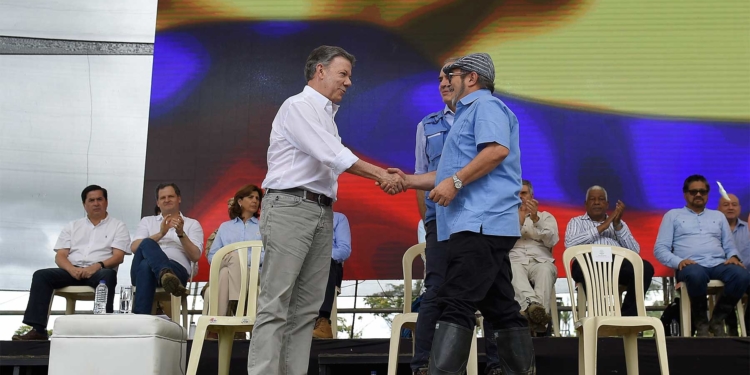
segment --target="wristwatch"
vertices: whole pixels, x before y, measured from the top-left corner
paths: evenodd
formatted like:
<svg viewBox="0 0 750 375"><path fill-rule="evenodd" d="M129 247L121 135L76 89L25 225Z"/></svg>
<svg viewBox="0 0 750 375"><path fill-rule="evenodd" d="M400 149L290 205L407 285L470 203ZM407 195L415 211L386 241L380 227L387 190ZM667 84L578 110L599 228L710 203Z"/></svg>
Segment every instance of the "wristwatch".
<svg viewBox="0 0 750 375"><path fill-rule="evenodd" d="M463 187L463 184L456 174L455 173L452 177L454 183L454 187L459 190Z"/></svg>
<svg viewBox="0 0 750 375"><path fill-rule="evenodd" d="M101 269L105 269L106 268L103 262L101 261L97 263L101 265Z"/></svg>

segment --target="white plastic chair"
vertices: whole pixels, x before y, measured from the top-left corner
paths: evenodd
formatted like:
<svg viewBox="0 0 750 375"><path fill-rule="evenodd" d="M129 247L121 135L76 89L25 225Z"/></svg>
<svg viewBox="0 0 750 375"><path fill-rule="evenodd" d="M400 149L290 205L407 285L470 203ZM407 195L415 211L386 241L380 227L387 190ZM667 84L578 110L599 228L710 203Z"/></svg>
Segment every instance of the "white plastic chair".
<svg viewBox="0 0 750 375"><path fill-rule="evenodd" d="M560 337L559 321L560 319L558 310L557 306L557 302L556 293L554 293L554 284L553 286L553 293L551 293L550 308L550 314L552 317L552 321L553 335L556 337Z"/></svg>
<svg viewBox="0 0 750 375"><path fill-rule="evenodd" d="M681 333L682 337L692 337L692 330L690 298L687 289L687 285L680 281L674 288L680 290L680 309ZM738 320L740 325L740 337L747 337L747 327L745 326L744 315L744 307L741 298L737 305ZM712 296L720 295L723 289L724 285L720 280L710 280L708 284L708 294ZM713 311L713 299L710 299L709 316Z"/></svg>
<svg viewBox="0 0 750 375"><path fill-rule="evenodd" d="M635 282L636 304L638 317L621 316L619 286L619 273L623 260L629 261L633 267L635 280L643 280L643 264L639 254L625 248L594 245L581 245L566 249L563 258L572 303L577 305L577 301L574 297L574 282L571 275L571 260L576 259L581 267L586 283L587 317L580 317L578 307L573 305L572 312L579 339L579 374L591 375L596 374L597 352L597 342L599 336L623 336L628 374L638 374L638 356L637 333L647 330L654 330L661 374L669 374L664 327L660 320L646 315L643 284ZM592 255L592 248L610 248L613 258L611 262L594 262Z"/></svg>
<svg viewBox="0 0 750 375"><path fill-rule="evenodd" d="M219 336L219 354L218 375L228 375L235 332L251 332L256 321L259 269L262 241L245 241L223 246L214 256L210 271L209 283L210 287L208 314L199 317L188 364L187 374L196 375L205 337L207 332L217 332ZM247 256L239 256L241 274L239 299L235 316L218 316L219 275L222 258L231 252L251 248L251 266L248 273Z"/></svg>
<svg viewBox="0 0 750 375"><path fill-rule="evenodd" d="M48 311L48 320L51 313L52 305L55 295L63 297L66 299L66 306L65 315L70 315L75 314L76 301L93 301L95 296L95 289L88 286L70 286L54 290L53 292Z"/></svg>
<svg viewBox="0 0 750 375"><path fill-rule="evenodd" d="M412 268L414 259L420 256L424 259L425 243L412 246L407 250L402 259L402 265L404 277L404 294L403 313L395 316L391 325L391 336L389 345L388 368L387 375L396 375L397 373L400 338L402 328L406 328L411 329L413 338L412 343L412 355L414 350L416 331L416 324L418 313L411 313L412 287ZM472 343L467 368L467 375L478 375L477 347L476 330Z"/></svg>

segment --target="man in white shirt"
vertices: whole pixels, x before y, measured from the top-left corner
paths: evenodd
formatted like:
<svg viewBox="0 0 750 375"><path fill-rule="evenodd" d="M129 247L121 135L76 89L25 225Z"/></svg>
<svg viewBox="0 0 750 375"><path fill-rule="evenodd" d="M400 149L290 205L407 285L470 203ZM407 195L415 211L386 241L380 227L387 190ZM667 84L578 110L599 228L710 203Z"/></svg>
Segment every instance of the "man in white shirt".
<svg viewBox="0 0 750 375"><path fill-rule="evenodd" d="M159 185L156 189L157 206L161 214L143 217L139 224L131 248L134 254L131 270L131 282L137 287L132 312L136 314L150 314L155 290L160 285L168 292L176 296L188 295L185 286L190 276L191 262L198 262L202 252L203 232L201 225L196 220L183 216L180 210L181 196L179 188L173 183Z"/></svg>
<svg viewBox="0 0 750 375"><path fill-rule="evenodd" d="M522 203L519 208L519 216L521 228L521 237L510 252L512 275L512 282L516 298L532 327L537 332L545 332L550 321L550 302L557 276L557 271L552 254L552 249L559 240L558 228L555 217L546 211L538 211L538 202L534 197L534 191L531 182L527 180L522 180L522 188L520 192Z"/></svg>
<svg viewBox="0 0 750 375"><path fill-rule="evenodd" d="M355 57L339 47L322 46L313 50L306 61L305 74L307 85L301 93L287 99L280 108L273 122L267 158L268 171L262 186L267 190L262 205L260 228L266 253L261 278L261 290L258 300L258 312L248 356L248 375L301 375L307 373L314 321L323 301L329 273L333 233L333 212L331 206L336 199L338 175L347 172L377 181L384 191L394 194L403 190L403 181L401 177L361 160L341 143L334 117L345 92L351 85L351 75Z"/></svg>
<svg viewBox="0 0 750 375"><path fill-rule="evenodd" d="M117 282L117 266L122 263L126 254L130 254L130 238L128 230L123 222L107 214L107 190L97 185L90 185L83 190L81 197L86 217L72 221L64 227L54 247L57 268L37 270L33 275L29 298L23 321L34 329L23 335L13 335L12 341L47 340L48 311L52 297L53 290L71 286L89 286L95 288L103 279L108 287L107 312L112 314L115 289Z"/></svg>

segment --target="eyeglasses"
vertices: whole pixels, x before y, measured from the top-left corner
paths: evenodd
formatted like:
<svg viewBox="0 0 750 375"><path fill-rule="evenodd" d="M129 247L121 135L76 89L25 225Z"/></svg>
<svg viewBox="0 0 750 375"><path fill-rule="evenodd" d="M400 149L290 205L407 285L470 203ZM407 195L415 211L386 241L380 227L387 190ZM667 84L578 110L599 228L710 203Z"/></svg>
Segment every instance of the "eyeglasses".
<svg viewBox="0 0 750 375"><path fill-rule="evenodd" d="M447 74L449 82L454 76L462 76L472 73L470 72L460 72L456 73L452 72Z"/></svg>
<svg viewBox="0 0 750 375"><path fill-rule="evenodd" d="M708 194L708 190L704 189L691 189L693 190L688 190L688 193L693 196L700 194L703 196L705 196Z"/></svg>

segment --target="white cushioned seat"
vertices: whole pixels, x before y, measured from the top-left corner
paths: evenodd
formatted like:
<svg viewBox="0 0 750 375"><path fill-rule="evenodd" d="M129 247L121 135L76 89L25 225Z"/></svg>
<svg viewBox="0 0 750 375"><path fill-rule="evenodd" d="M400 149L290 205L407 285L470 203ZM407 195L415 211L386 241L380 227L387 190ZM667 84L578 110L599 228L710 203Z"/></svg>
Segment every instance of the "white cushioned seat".
<svg viewBox="0 0 750 375"><path fill-rule="evenodd" d="M115 315L74 315L59 317L55 322L51 342L49 362L49 375L68 374L74 369L76 374L121 374L125 375L142 374L183 374L186 368L186 330L174 322L150 315Z"/></svg>

